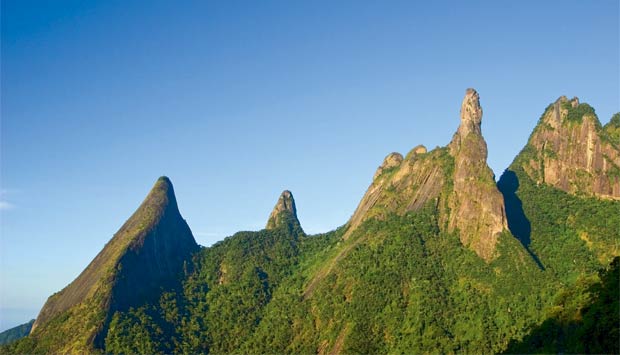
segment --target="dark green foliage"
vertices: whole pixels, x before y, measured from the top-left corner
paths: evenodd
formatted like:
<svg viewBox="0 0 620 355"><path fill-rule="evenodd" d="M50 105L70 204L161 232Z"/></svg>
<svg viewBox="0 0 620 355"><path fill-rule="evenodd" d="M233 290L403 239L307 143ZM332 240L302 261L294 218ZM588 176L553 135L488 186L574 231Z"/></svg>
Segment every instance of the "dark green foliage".
<svg viewBox="0 0 620 355"><path fill-rule="evenodd" d="M618 334L618 258L607 272L596 274L618 254L617 243L620 238L620 203L571 195L544 185L537 185L515 164L509 174L504 174L498 186L519 204L519 218L509 223L519 240L507 231L500 236L497 246L499 257L487 263L462 244L457 233L446 233L438 216L446 201L431 201L419 210L402 215L386 212L381 217L367 219L343 240L346 227L318 236L306 236L293 214L282 215L276 227L255 232L240 232L210 247L198 250L184 266L184 278L144 304L114 313L110 320L102 352L120 354L166 354L363 353L416 353L583 352L617 352ZM60 332L45 343L27 337L0 349L1 353L50 353L64 333ZM310 294L305 292L317 273L325 271ZM59 329L68 315L61 315L53 320ZM450 190L451 170L446 170L446 189Z"/></svg>
<svg viewBox="0 0 620 355"><path fill-rule="evenodd" d="M191 273L180 288L163 294L158 305L146 305L138 309L116 314L111 323L106 343L106 352L117 353L142 353L135 346L139 346L151 353L230 353L236 351L247 341L262 318L265 306L270 302L273 292L284 279L291 275L299 261L300 248L306 247L305 236L297 224L281 223L276 229L257 232L240 232L210 248L203 249L195 255ZM136 338L145 336L153 341L144 343L136 342Z"/></svg>
<svg viewBox="0 0 620 355"><path fill-rule="evenodd" d="M519 241L507 232L500 237L498 247L500 257L488 264L461 244L458 235L441 232L436 203L430 203L419 211L402 216L387 214L380 219L370 219L361 224L346 241L341 239L344 229L317 236L306 236L296 223L280 223L276 229L256 232L241 232L195 254L181 285L162 294L159 301L114 314L105 341L105 353L182 353L186 354L275 353L482 353L574 350L593 351L609 349L609 333L618 327L613 315L615 294L606 285L609 281L597 284L596 272L607 255L603 249L591 248L579 236L580 231L586 231L595 245L603 245L619 238L611 232L620 224L617 203L577 197L522 179L513 193L522 200L523 213L531 224L531 247L547 268L542 270ZM304 296L304 290L315 273L344 248L350 249L317 284L311 296ZM573 325L574 314L579 314L579 325ZM563 320L562 327L557 327L556 320ZM610 280L606 273L600 279ZM6 352L19 352L13 347Z"/></svg>
<svg viewBox="0 0 620 355"><path fill-rule="evenodd" d="M584 115L590 115L596 117L595 110L589 104L585 103L579 103L576 107L572 107L571 102L565 102L562 104L562 108L567 110L568 112L566 117L567 121L581 123ZM596 120L598 123L598 118ZM599 124L600 126L600 121Z"/></svg>
<svg viewBox="0 0 620 355"><path fill-rule="evenodd" d="M166 339L162 337L165 334L156 320L157 318L149 314L151 310L144 307L136 309L131 309L127 312L121 313L115 313L110 324L107 336L105 340L107 353L120 354L163 354L166 348L170 349L169 344L165 344Z"/></svg>
<svg viewBox="0 0 620 355"><path fill-rule="evenodd" d="M620 113L615 113L612 117L610 121L606 126L617 128L620 128Z"/></svg>
<svg viewBox="0 0 620 355"><path fill-rule="evenodd" d="M556 302L550 313L548 318L521 341L512 341L506 353L575 353L616 354L620 353L620 312L619 305L620 295L619 272L620 258L616 257L608 269L600 271L600 278L584 278L579 280L574 287L563 292L556 298Z"/></svg>
<svg viewBox="0 0 620 355"><path fill-rule="evenodd" d="M512 169L505 172L498 185L505 191L506 182L511 176L519 181L516 194L520 200L527 220L531 225L531 240L528 247L542 262L547 271L553 274L555 278L569 284L574 282L580 275L595 273L598 268L609 263L613 257L619 253L617 242L620 238L620 202L575 196L543 184L537 185L518 165L514 164ZM510 228L520 228L523 224L519 224Z"/></svg>
<svg viewBox="0 0 620 355"><path fill-rule="evenodd" d="M34 319L27 323L11 328L0 333L0 345L9 343L22 338L29 334L31 329L34 322Z"/></svg>
<svg viewBox="0 0 620 355"><path fill-rule="evenodd" d="M198 248L187 224L179 213L172 185L166 177L159 178L153 188L141 205L79 276L64 289L50 297L39 314L31 335L25 340L17 342L14 347L16 353L91 353L103 350L112 317L116 311L127 312L132 308L140 308L145 302L156 303L163 290L178 287L184 277L184 266Z"/></svg>
<svg viewBox="0 0 620 355"><path fill-rule="evenodd" d="M604 127L604 133L603 138L610 142L612 144L619 148L620 144L620 113L615 113L612 117L610 121Z"/></svg>
<svg viewBox="0 0 620 355"><path fill-rule="evenodd" d="M411 353L464 351L469 352L491 352L503 349L507 339L524 335L525 325L540 321L542 304L540 293L530 292L545 280L544 275L519 247L517 242L508 234L502 237L502 256L491 265L485 263L472 252L462 247L456 235L446 235L439 232L435 208L430 206L415 214L404 216L389 215L385 220L370 220L362 224L347 241L334 245L332 241L336 235L320 236L315 242L325 246L318 254L353 245L352 249L319 284L310 298L303 298L302 291L308 279L303 272L287 277L274 292L271 301L264 309L261 320L247 340L231 352L250 353L314 353L321 348L326 352L334 350L346 353L371 353L400 352ZM313 257L302 252L300 256L312 269ZM519 288L523 288L523 292L514 292ZM310 241L318 237L306 237Z"/></svg>

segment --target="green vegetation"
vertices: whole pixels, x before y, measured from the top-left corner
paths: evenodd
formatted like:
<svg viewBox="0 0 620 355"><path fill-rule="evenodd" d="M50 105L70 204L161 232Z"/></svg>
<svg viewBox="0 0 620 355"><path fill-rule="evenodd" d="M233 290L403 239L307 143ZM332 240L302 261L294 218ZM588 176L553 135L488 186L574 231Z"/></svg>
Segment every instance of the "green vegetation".
<svg viewBox="0 0 620 355"><path fill-rule="evenodd" d="M532 181L518 164L513 164L513 170L518 177L519 187L517 194L522 202L524 211L532 227L530 249L542 260L546 270L559 280L569 283L575 282L580 275L592 274L603 265L609 264L614 256L620 255L618 242L620 235L620 202L575 196L543 184L539 185Z"/></svg>
<svg viewBox="0 0 620 355"><path fill-rule="evenodd" d="M617 352L613 336L618 324L617 259L610 269L599 277L598 270L611 261L620 223L617 202L579 198L545 186L536 186L523 171L516 171L521 183L517 191L532 227L530 248L544 264L545 270L540 269L531 256L511 234L506 231L499 239L499 257L488 264L460 243L458 235L441 232L437 203L431 201L418 211L404 214L387 213L380 219L372 218L362 223L345 242L342 238L344 228L317 236L305 236L293 215L287 215L275 229L256 232L240 232L211 247L196 252L181 284L161 293L159 300L112 314L102 352L119 354L318 353L468 353L592 351ZM57 349L53 342L64 343L70 327L84 326L68 319L89 320L83 316L72 314L58 316L47 329L62 330L54 336L38 338L27 337L1 349L2 353L49 353ZM334 266L317 282L312 295L304 295L304 289L327 260L334 260ZM343 258L333 258L346 249Z"/></svg>
<svg viewBox="0 0 620 355"><path fill-rule="evenodd" d="M541 271L509 234L502 235L500 246L501 257L488 265L472 252L461 247L458 236L439 232L436 208L430 204L417 213L400 216L391 213L385 220L372 219L363 223L346 242L339 242L338 232L310 237L282 226L273 231L241 232L210 248L201 250L194 258L194 270L184 282L182 289L164 293L159 302L125 312L117 312L112 319L106 341L106 353L313 353L317 350L366 353L401 352L412 353L441 352L491 353L504 350L509 340L525 338L529 326L543 322L545 306L551 306L556 284ZM304 269L311 269L332 251L345 247L347 243L355 243L353 249L318 285L313 295L305 300L301 292L310 275Z"/></svg>
<svg viewBox="0 0 620 355"><path fill-rule="evenodd" d="M30 336L12 344L11 351L17 353L91 353L102 350L112 315L117 310L126 310L130 307L139 307L144 300L157 299L161 290L180 283L182 277L183 261L188 258L197 247L188 226L178 212L172 186L166 177L159 178L153 188L141 205L85 270L69 285L59 292L50 297L44 306ZM148 268L148 264L158 263L160 273ZM155 243L166 246L159 249L149 247ZM146 252L135 252L146 245Z"/></svg>
<svg viewBox="0 0 620 355"><path fill-rule="evenodd" d="M616 257L608 269L600 271L600 277L579 278L574 287L559 294L556 298L554 306L548 311L548 318L539 326L534 329L523 340L512 342L505 353L580 353L609 354L618 353L620 340L619 318L620 311L618 307L620 296L619 272L620 258Z"/></svg>
<svg viewBox="0 0 620 355"><path fill-rule="evenodd" d="M31 329L34 322L34 319L27 323L11 328L0 333L0 345L9 343L22 338L29 334Z"/></svg>
<svg viewBox="0 0 620 355"><path fill-rule="evenodd" d="M595 117L597 123L600 127L600 122L599 122L594 109L589 104L585 103L581 103L574 107L573 107L571 102L562 102L562 108L567 110L567 114L566 119L569 122L581 123L584 116L589 115Z"/></svg>
<svg viewBox="0 0 620 355"><path fill-rule="evenodd" d="M542 271L508 232L500 238L500 257L489 264L461 245L457 235L439 232L436 207L430 204L418 212L401 216L390 214L383 220L372 219L365 222L344 242L340 239L341 231L315 236L305 236L300 230L290 231L284 224L272 231L242 232L196 254L192 272L180 289L164 293L159 302L114 315L106 340L106 353L307 353L338 351L344 353L382 353L389 352L422 353L435 352L496 353L511 349L528 352L527 341L537 330L544 328L557 313L558 302L572 302L566 309L583 311L592 298L589 286L596 284L596 274L585 273L574 281L571 287L564 287L554 272ZM314 270L327 256L350 244L354 247L318 284L314 293L306 299L302 292Z"/></svg>
<svg viewBox="0 0 620 355"><path fill-rule="evenodd" d="M145 262L129 252L147 242L144 237L157 223L159 233L172 224L168 232L176 238L190 235L177 211L172 214L181 220L166 225L162 206L177 208L166 179L160 179L149 196L88 269L71 285L49 299L52 305L63 300L62 295L86 287L88 297L77 292L68 306L53 308L45 322L30 335L0 348L0 353L220 354L437 353L620 353L618 334L619 322L620 202L570 194L536 181L544 158L561 159L550 147L540 151L528 144L496 185L503 192L510 230L500 234L493 259L484 260L461 242L458 230L447 232L452 210L466 205L461 202L475 194L497 193L492 175L485 163L487 149L482 137L469 135L460 148L467 159L456 160L445 147L411 157L412 153L399 166L386 169L375 183L382 184L353 229L350 223L328 233L310 236L303 232L292 207L270 216L269 228L256 232L240 232L208 248L192 249L182 257L159 258L158 254ZM148 272L141 265L160 264L169 259L176 262L178 280L159 282L139 301L119 306L119 302L140 288L138 280ZM568 110L567 121L572 125L595 111L585 103L574 107L566 101L561 107ZM467 185L455 188L455 165L466 166ZM610 138L620 128L620 113L603 129ZM543 120L536 129L552 129ZM466 196L452 204L457 192ZM117 285L126 282L124 290Z"/></svg>
<svg viewBox="0 0 620 355"><path fill-rule="evenodd" d="M615 113L612 117L610 121L604 127L604 133L602 136L605 140L609 142L616 147L620 147L620 113Z"/></svg>

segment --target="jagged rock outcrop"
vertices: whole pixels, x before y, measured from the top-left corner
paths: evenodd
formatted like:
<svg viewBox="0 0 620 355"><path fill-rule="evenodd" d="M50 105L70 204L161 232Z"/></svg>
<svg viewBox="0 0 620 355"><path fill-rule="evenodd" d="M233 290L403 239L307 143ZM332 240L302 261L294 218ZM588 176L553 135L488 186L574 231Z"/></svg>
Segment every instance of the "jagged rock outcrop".
<svg viewBox="0 0 620 355"><path fill-rule="evenodd" d="M447 154L445 150L437 149L427 153L426 147L420 145L411 150L405 159L398 153L392 153L387 156L374 175L372 182L348 223L348 229L344 236L345 239L364 221L370 218L383 216L387 213L394 213L403 214L409 211L417 210L432 200L437 200L444 184L447 161Z"/></svg>
<svg viewBox="0 0 620 355"><path fill-rule="evenodd" d="M603 128L593 109L589 105L582 103L576 98L570 100L563 96L546 109L518 160L527 174L539 184L544 183L573 194L594 196L611 199L620 199L620 144L619 137L620 115L616 116Z"/></svg>
<svg viewBox="0 0 620 355"><path fill-rule="evenodd" d="M482 110L480 106L478 93L472 89L468 89L461 107L461 123L450 144L445 148L437 148L428 152L424 146L415 146L404 159L398 152L389 154L374 175L373 180L349 222L347 231L344 235L345 240L364 221L370 218L381 218L388 213L402 214L419 209L429 202L434 203L438 208L443 226L450 232L458 230L462 243L473 250L481 257L488 261L495 256L495 245L500 234L507 226L502 195L496 187L493 173L486 163L487 147L481 132Z"/></svg>
<svg viewBox="0 0 620 355"><path fill-rule="evenodd" d="M402 163L403 159L403 157L400 153L394 152L387 155L380 167L378 168L373 177L373 181L384 172L389 169L394 168L398 166Z"/></svg>
<svg viewBox="0 0 620 355"><path fill-rule="evenodd" d="M269 217L266 227L266 229L274 229L284 224L289 227L300 226L297 216L297 212L294 198L291 192L285 189L281 194Z"/></svg>
<svg viewBox="0 0 620 355"><path fill-rule="evenodd" d="M183 274L185 263L198 248L190 229L179 212L172 185L168 178L160 177L141 205L79 276L61 291L51 296L40 311L30 335L44 342L45 338L65 334L64 348L46 350L56 353L65 353L88 352L93 348L102 348L108 321L115 311L123 311L148 301L158 299L161 290L177 283ZM60 318L64 319L60 324L55 320Z"/></svg>
<svg viewBox="0 0 620 355"><path fill-rule="evenodd" d="M486 163L487 155L487 146L481 132L482 110L480 105L478 93L473 89L467 89L461 108L461 123L449 146L450 153L454 158L453 191L449 199L450 214L447 218L449 231L459 230L461 242L473 249L478 255L486 260L491 260L495 255L495 246L501 232L507 229L506 214L504 208L503 198L496 186L493 173Z"/></svg>

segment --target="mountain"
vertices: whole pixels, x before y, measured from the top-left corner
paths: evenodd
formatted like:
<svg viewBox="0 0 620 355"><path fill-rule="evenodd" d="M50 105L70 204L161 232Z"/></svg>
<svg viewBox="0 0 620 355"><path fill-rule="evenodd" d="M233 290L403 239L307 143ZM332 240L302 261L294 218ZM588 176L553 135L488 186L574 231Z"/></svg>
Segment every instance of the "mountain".
<svg viewBox="0 0 620 355"><path fill-rule="evenodd" d="M618 115L603 128L592 107L585 103L580 103L577 97L570 100L563 96L546 109L523 151L518 156L516 162L532 180L539 184L545 184L570 193L586 196L594 196L607 199L620 199L620 140L618 136Z"/></svg>
<svg viewBox="0 0 620 355"><path fill-rule="evenodd" d="M500 179L498 185L504 196L508 213L508 223L512 232L537 259L559 278L570 281L582 274L592 272L602 264L607 266L620 252L618 241L620 233L620 140L614 135L618 125L618 114L603 128L593 109L576 98L569 100L563 95L545 110L526 145Z"/></svg>
<svg viewBox="0 0 620 355"><path fill-rule="evenodd" d="M338 229L319 235L306 235L298 219L296 202L288 189L280 194L263 230L239 232L207 248L198 248L177 207L170 181L162 177L136 212L75 281L47 301L30 336L0 349L4 353L49 353L98 352L115 354L228 353L433 353L570 352L618 353L618 279L620 227L620 200L617 195L620 113L603 127L590 106L563 97L547 108L526 144L497 183L487 163L487 146L482 133L482 109L478 92L468 88L461 104L459 127L448 145L430 150L418 145L407 154L391 153L383 160L351 218Z"/></svg>
<svg viewBox="0 0 620 355"><path fill-rule="evenodd" d="M618 331L620 320L618 316L618 287L617 282L620 229L620 199L618 193L620 178L620 141L618 133L620 114L615 114L607 125L602 126L593 108L575 98L569 100L563 95L545 110L527 143L498 181L498 186L505 199L509 228L549 277L557 284L552 306L544 310L545 321L537 327L522 341L513 340L508 348L508 353L619 353ZM607 272L599 270L609 264Z"/></svg>
<svg viewBox="0 0 620 355"><path fill-rule="evenodd" d="M495 245L501 232L507 229L503 198L496 187L493 173L486 163L487 147L481 131L482 112L478 93L473 89L468 89L461 105L460 124L458 129L449 145L443 148L437 148L429 152L422 144L412 149L404 159L400 153L390 153L375 174L371 184L349 222L349 227L345 239L366 219L381 217L387 213L403 214L418 210L431 200L440 208L441 228L450 231L458 231L462 243L469 247L486 260L494 259L496 252Z"/></svg>
<svg viewBox="0 0 620 355"><path fill-rule="evenodd" d="M492 259L496 253L496 245L499 236L507 227L503 198L496 186L493 173L486 163L487 153L487 146L481 132L482 109L480 106L478 93L472 89L468 89L461 107L461 123L449 146L450 153L454 156L453 190L449 201L450 215L448 219L448 230L458 230L460 238L464 245L470 246L478 255L486 260Z"/></svg>
<svg viewBox="0 0 620 355"><path fill-rule="evenodd" d="M44 305L32 327L31 337L42 347L35 351L61 353L91 352L94 348L101 348L113 313L117 311L125 311L146 301L158 300L160 291L178 283L184 272L184 265L192 253L198 249L189 227L179 212L172 184L167 177L160 177L141 205L79 276L61 291L51 296Z"/></svg>
<svg viewBox="0 0 620 355"><path fill-rule="evenodd" d="M248 340L264 315L266 306L271 302L284 281L292 277L300 262L300 255L314 249L321 238L308 238L304 233L295 216L295 205L292 193L285 191L280 197L269 218L268 228L257 232L240 232L196 253L193 258L192 269L179 287L167 290L157 302L147 302L127 312L118 312L114 315L105 342L105 353L169 353L173 352L198 353L232 353Z"/></svg>
<svg viewBox="0 0 620 355"><path fill-rule="evenodd" d="M274 230L283 224L290 228L302 228L297 217L297 213L294 199L292 193L286 189L282 193L269 217L266 227L269 230Z"/></svg>
<svg viewBox="0 0 620 355"><path fill-rule="evenodd" d="M33 319L27 323L11 328L0 333L0 345L9 343L27 336L30 332L33 324L35 320Z"/></svg>

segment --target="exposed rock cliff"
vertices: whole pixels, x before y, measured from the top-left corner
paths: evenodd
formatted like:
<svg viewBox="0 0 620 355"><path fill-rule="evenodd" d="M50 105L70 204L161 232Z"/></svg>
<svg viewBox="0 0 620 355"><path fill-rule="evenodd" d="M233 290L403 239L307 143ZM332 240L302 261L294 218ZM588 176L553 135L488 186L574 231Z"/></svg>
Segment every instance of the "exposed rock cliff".
<svg viewBox="0 0 620 355"><path fill-rule="evenodd" d="M502 196L496 187L493 174L486 162L487 154L487 147L481 133L482 110L479 103L479 96L475 90L468 88L461 108L461 123L456 134L447 148L436 148L428 153L424 146L414 147L404 159L400 153L390 153L377 170L369 187L349 222L344 238L347 239L362 222L370 218L381 218L388 213L402 214L419 209L430 201L440 208L440 218L450 232L458 229L462 243L475 251L478 255L486 260L492 259L495 254L495 245L500 232L507 228Z"/></svg>
<svg viewBox="0 0 620 355"><path fill-rule="evenodd" d="M620 116L616 115L603 129L594 111L589 105L582 103L576 98L569 100L563 96L547 108L529 139L528 143L515 162L521 165L527 174L538 183L544 183L573 194L596 196L601 198L620 199L620 145L619 136Z"/></svg>
<svg viewBox="0 0 620 355"><path fill-rule="evenodd" d="M506 217L503 198L496 186L493 173L486 163L487 155L487 146L481 132L482 110L479 101L479 94L473 89L468 89L461 107L461 123L449 146L450 153L454 158L453 191L449 199L450 212L448 217L448 229L452 231L458 229L461 241L464 245L469 246L481 257L487 260L493 259L495 252L495 246L500 233L507 228Z"/></svg>
<svg viewBox="0 0 620 355"><path fill-rule="evenodd" d="M183 272L184 263L198 247L187 224L179 212L172 185L168 178L162 177L156 183L141 205L79 276L61 291L51 296L44 305L33 326L32 335L39 338L51 337L67 332L66 348L58 349L48 349L55 353L83 352L94 347L101 347L109 319L115 311L127 309L158 297L160 290L177 282ZM59 325L55 320L60 317L64 320Z"/></svg>
<svg viewBox="0 0 620 355"><path fill-rule="evenodd" d="M297 212L293 195L290 191L286 190L281 193L281 194L269 217L266 227L266 229L274 229L284 224L289 227L301 227L297 217Z"/></svg>
<svg viewBox="0 0 620 355"><path fill-rule="evenodd" d="M425 146L417 146L403 159L402 155L398 153L389 154L376 172L372 182L348 223L348 230L344 237L346 239L364 220L375 217L381 217L388 213L395 213L402 214L419 209L426 203L432 200L436 203L445 181L451 162L445 149L436 149L427 153Z"/></svg>

